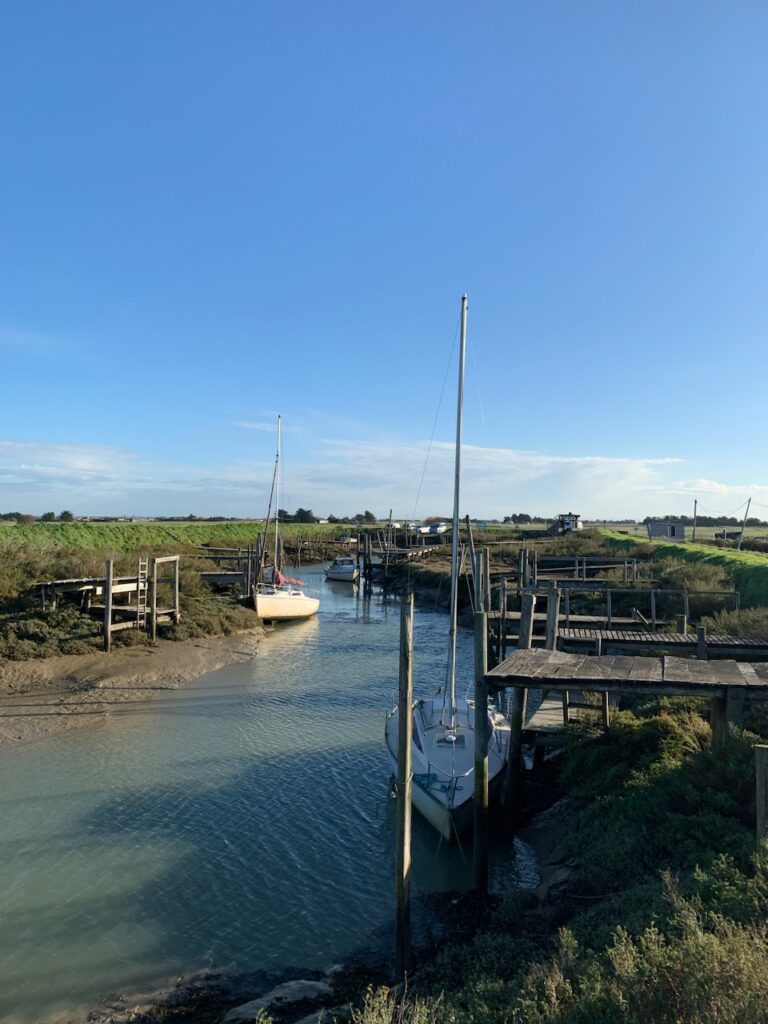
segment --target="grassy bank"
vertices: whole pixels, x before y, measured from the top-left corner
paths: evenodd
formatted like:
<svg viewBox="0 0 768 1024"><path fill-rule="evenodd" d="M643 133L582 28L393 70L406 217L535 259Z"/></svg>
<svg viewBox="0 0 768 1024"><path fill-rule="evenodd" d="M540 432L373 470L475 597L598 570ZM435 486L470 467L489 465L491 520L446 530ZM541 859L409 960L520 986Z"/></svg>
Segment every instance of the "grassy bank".
<svg viewBox="0 0 768 1024"><path fill-rule="evenodd" d="M264 521L178 522L167 523L146 521L98 523L80 522L17 524L0 521L0 545L28 546L91 550L109 549L125 553L149 549L175 549L180 545L191 548L203 544L238 547L256 543L257 538L264 529ZM328 525L298 524L286 524L280 528L287 542L298 536L331 539L345 531L344 527Z"/></svg>
<svg viewBox="0 0 768 1024"><path fill-rule="evenodd" d="M651 549L655 558L663 559L667 558L690 563L694 565L717 567L726 571L732 578L741 596L742 605L746 607L768 606L768 555L760 552L742 551L709 547L705 545L688 543L672 543L664 541L646 541L644 547ZM637 547L637 540L615 533L607 533L603 536L610 547L628 552Z"/></svg>
<svg viewBox="0 0 768 1024"><path fill-rule="evenodd" d="M369 993L355 1018L357 1024L590 1024L700 1024L768 1020L768 855L754 856L754 733L735 738L727 751L712 751L709 726L694 701L655 701L618 715L607 735L575 726L559 771L559 785L570 806L557 861L565 866L559 887L544 902L527 893L487 902L476 928L444 947L416 976L405 1004L381 990Z"/></svg>

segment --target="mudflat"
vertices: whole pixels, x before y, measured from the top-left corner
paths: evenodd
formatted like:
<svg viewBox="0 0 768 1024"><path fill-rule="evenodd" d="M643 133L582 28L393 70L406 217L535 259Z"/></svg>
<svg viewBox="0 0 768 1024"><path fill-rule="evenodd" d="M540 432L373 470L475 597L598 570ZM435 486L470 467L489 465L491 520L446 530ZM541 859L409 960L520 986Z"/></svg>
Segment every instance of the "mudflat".
<svg viewBox="0 0 768 1024"><path fill-rule="evenodd" d="M180 641L160 641L156 645L119 648L108 654L100 652L21 661L0 661L0 746L39 740L63 731L103 722L112 710L130 701L145 701L182 686L204 674L254 657L263 634L261 626L249 631L226 636Z"/></svg>

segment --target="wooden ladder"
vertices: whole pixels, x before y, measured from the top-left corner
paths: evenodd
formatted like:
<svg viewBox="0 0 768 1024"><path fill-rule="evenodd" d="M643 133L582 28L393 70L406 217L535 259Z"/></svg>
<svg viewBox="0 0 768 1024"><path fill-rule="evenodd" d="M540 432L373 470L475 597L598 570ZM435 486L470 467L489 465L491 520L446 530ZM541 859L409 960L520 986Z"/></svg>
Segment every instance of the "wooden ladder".
<svg viewBox="0 0 768 1024"><path fill-rule="evenodd" d="M142 629L146 630L147 624L148 596L148 582L149 558L140 558L137 581L137 629Z"/></svg>

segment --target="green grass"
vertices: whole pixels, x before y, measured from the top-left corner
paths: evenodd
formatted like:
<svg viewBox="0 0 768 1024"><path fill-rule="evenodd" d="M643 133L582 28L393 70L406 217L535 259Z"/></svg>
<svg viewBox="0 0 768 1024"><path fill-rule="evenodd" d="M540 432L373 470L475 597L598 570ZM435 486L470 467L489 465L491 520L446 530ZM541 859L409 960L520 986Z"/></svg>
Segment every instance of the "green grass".
<svg viewBox="0 0 768 1024"><path fill-rule="evenodd" d="M47 545L64 548L105 549L127 552L149 549L175 549L179 545L194 546L206 543L221 546L244 546L255 541L264 529L264 521L180 522L165 523L147 521L130 523L37 523L26 525L0 522L0 543ZM280 527L284 538L304 537L333 538L350 529L335 525L287 524Z"/></svg>
<svg viewBox="0 0 768 1024"><path fill-rule="evenodd" d="M674 543L667 541L646 541L645 545L651 550L656 558L665 558L722 568L728 572L740 593L742 605L747 607L768 605L768 554L724 548L718 548L692 543ZM602 534L612 547L625 550L635 547L636 540L607 530Z"/></svg>

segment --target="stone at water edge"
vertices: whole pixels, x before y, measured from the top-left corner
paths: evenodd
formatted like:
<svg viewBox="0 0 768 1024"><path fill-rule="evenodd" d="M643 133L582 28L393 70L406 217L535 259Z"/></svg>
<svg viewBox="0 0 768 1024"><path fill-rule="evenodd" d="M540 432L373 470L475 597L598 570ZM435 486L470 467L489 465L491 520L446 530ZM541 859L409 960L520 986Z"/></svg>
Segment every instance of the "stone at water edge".
<svg viewBox="0 0 768 1024"><path fill-rule="evenodd" d="M224 1018L224 1021L242 1021L255 1020L260 1012L272 1006L281 1007L307 1000L313 1000L330 999L333 995L333 989L326 982L301 979L278 985L263 996L230 1010Z"/></svg>

